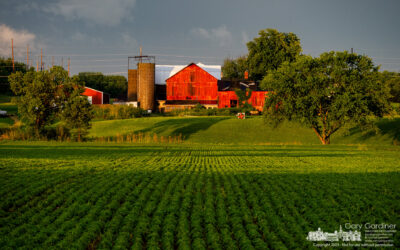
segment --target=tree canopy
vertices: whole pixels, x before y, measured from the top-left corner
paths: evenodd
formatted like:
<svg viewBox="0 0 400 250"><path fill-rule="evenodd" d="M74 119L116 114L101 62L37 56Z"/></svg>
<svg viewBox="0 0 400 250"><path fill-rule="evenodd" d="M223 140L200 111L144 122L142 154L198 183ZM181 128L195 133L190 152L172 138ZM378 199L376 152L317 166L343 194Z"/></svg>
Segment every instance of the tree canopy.
<svg viewBox="0 0 400 250"><path fill-rule="evenodd" d="M12 61L11 58L6 59L0 57L0 93L9 93L11 94L10 84L7 77L13 73ZM28 70L26 64L19 62L15 62L14 64L15 72L20 72L24 73Z"/></svg>
<svg viewBox="0 0 400 250"><path fill-rule="evenodd" d="M299 38L293 33L286 33L280 32L274 29L259 30L259 37L254 38L254 40L247 43L248 51L247 62L249 69L249 77L255 81L262 80L267 73L267 71L278 69L281 64L286 61L293 62L302 51Z"/></svg>
<svg viewBox="0 0 400 250"><path fill-rule="evenodd" d="M45 132L45 127L50 124L58 118L62 120L67 128L72 129L78 129L78 140L85 130L90 127L89 123L92 117L91 111L91 107L87 99L80 94L83 92L83 85L79 83L78 79L68 77L68 73L61 67L55 66L49 70L36 72L30 71L24 74L21 72L17 72L10 75L9 78L12 90L16 96L14 100L18 107L18 112L24 124L28 129L28 133L38 138Z"/></svg>
<svg viewBox="0 0 400 250"><path fill-rule="evenodd" d="M249 73L249 78L255 81L259 81L262 80L269 70L276 70L284 61L294 61L300 54L302 50L299 39L294 33L286 33L280 32L274 29L267 29L259 31L259 37L254 38L253 40L247 43L248 53L247 55L239 57L235 59L225 59L222 67L223 77L233 79L243 79L246 69Z"/></svg>
<svg viewBox="0 0 400 250"><path fill-rule="evenodd" d="M378 68L374 66L371 59L366 56L351 54L346 52L331 52L321 54L319 58L313 58L309 56L301 56L294 62L286 61L276 70L270 70L262 82L262 86L266 89L271 89L266 99L264 112L267 120L276 126L284 120L295 120L313 129L323 144L329 144L331 135L347 124L357 124L364 128L373 125L373 117L381 117L390 111L390 106L388 101L389 89L381 80L378 73Z"/></svg>
<svg viewBox="0 0 400 250"><path fill-rule="evenodd" d="M385 71L384 71L380 73L381 79L390 89L390 91L391 97L388 99L392 102L400 103L400 73Z"/></svg>
<svg viewBox="0 0 400 250"><path fill-rule="evenodd" d="M17 72L10 75L9 78L12 90L18 97L14 100L18 106L18 112L25 125L32 131L29 132L37 137L43 132L44 127L54 120L56 111L59 106L55 97L55 93L57 92L57 85L55 81L54 82L51 75L46 71L34 72L36 71L31 71L24 74L21 72Z"/></svg>
<svg viewBox="0 0 400 250"><path fill-rule="evenodd" d="M235 59L225 59L222 68L223 78L232 79L243 79L244 77L245 71L248 70L247 60L246 56L242 56Z"/></svg>

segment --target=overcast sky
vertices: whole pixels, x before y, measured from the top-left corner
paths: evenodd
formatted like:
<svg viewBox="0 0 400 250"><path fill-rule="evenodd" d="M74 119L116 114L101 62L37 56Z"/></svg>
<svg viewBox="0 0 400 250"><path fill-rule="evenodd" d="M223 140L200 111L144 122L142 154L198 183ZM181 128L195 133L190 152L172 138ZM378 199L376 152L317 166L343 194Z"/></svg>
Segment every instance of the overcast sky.
<svg viewBox="0 0 400 250"><path fill-rule="evenodd" d="M293 32L299 36L305 54L316 56L323 52L333 50L349 50L353 47L355 52L368 55L384 70L400 71L400 0L394 0L235 0L11 0L0 0L0 56L11 57L11 38L14 38L15 53L18 60L26 62L26 45L30 47L30 58L34 67L40 52L40 47L44 49L46 65L51 65L53 56L55 64L61 64L62 57L65 65L69 56L71 60L71 70L73 74L85 71L94 71L109 74L127 74L127 56L139 54L139 45L143 46L143 53L156 56L157 64L186 64L192 62L202 62L206 64L222 64L224 58L241 56L247 52L246 42L253 39L261 29L274 28L282 32Z"/></svg>

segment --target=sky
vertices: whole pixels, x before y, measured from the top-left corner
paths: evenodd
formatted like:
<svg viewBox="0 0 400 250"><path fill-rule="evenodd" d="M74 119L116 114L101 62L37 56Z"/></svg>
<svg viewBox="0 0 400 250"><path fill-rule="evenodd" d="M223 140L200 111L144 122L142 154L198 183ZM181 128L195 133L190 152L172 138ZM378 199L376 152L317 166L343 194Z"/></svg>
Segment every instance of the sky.
<svg viewBox="0 0 400 250"><path fill-rule="evenodd" d="M304 54L318 57L321 53L333 50L340 51L353 49L357 53L371 57L376 65L380 65L381 70L400 71L400 0L394 0L195 0L31 0L0 0L0 57L11 57L11 37L14 41L14 51L16 60L26 62L28 43L30 64L35 67L42 48L44 52L44 61L47 66L63 64L66 69L68 57L72 75L82 72L100 72L107 74L127 75L128 56L139 55L139 46L143 47L143 54L156 56L156 64L175 64L184 65L192 62L216 65L222 65L224 59L238 57L247 53L246 43L258 36L260 30L270 28L283 32L294 32L300 39Z"/></svg>

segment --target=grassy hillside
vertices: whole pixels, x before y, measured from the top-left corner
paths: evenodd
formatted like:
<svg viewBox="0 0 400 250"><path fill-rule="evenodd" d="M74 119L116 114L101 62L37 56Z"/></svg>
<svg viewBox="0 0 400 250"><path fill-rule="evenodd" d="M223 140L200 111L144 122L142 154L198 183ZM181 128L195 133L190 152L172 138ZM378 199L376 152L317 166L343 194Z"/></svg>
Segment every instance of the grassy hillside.
<svg viewBox="0 0 400 250"><path fill-rule="evenodd" d="M192 143L257 144L277 144L281 143L288 144L321 144L315 134L311 129L303 127L296 123L286 123L275 129L264 124L263 117L254 117L244 120L239 120L233 117L151 117L149 118L102 121L94 122L91 130L89 136L94 137L122 135L129 133L149 133L161 136L177 135L182 134L186 141ZM338 132L332 139L332 144L360 144L383 145L392 145L394 140L400 141L400 118L390 120L384 119L376 123L381 130L380 135L372 132L366 133L357 128L352 129L346 134Z"/></svg>

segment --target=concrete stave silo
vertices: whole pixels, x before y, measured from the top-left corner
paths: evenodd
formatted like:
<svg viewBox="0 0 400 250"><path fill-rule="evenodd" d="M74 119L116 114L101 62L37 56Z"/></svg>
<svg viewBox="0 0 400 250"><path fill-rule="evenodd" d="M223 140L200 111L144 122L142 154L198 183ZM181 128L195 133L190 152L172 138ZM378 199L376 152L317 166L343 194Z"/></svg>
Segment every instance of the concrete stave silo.
<svg viewBox="0 0 400 250"><path fill-rule="evenodd" d="M138 87L137 74L137 70L135 69L128 69L128 89L127 98L129 102L133 102L138 101L138 95L137 91Z"/></svg>
<svg viewBox="0 0 400 250"><path fill-rule="evenodd" d="M147 63L139 62L137 72L137 95L139 104L142 109L147 110L154 110L155 104L155 63Z"/></svg>

